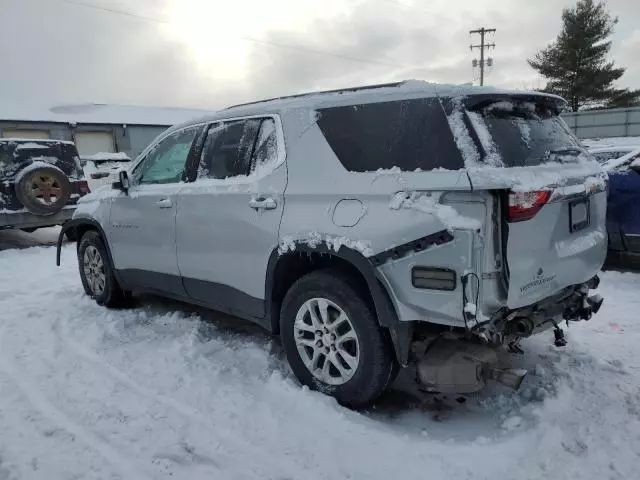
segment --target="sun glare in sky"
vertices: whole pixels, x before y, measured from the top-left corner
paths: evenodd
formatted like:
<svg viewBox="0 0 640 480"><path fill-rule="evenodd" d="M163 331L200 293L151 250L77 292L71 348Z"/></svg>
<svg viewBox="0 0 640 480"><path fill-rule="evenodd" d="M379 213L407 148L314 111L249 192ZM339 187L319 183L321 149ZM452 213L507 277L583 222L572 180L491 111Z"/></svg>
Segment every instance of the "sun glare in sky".
<svg viewBox="0 0 640 480"><path fill-rule="evenodd" d="M274 0L267 1L255 0L171 0L167 14L170 35L186 44L198 66L218 79L228 79L235 78L244 70L249 52L254 48L279 48L260 43L267 31L288 30L304 31L314 20L340 14L340 10L356 3L342 0Z"/></svg>

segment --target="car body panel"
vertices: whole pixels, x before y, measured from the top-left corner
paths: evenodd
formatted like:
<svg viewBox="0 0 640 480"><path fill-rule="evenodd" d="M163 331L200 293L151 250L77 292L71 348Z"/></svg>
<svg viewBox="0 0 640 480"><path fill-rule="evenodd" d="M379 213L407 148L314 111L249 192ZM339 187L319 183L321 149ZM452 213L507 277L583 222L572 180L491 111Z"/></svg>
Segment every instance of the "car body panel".
<svg viewBox="0 0 640 480"><path fill-rule="evenodd" d="M623 164L618 163L617 167L609 169L609 192L607 214L607 228L609 232L610 244L610 249L636 254L640 254L640 167L638 160L640 156L640 150L634 155L629 155Z"/></svg>

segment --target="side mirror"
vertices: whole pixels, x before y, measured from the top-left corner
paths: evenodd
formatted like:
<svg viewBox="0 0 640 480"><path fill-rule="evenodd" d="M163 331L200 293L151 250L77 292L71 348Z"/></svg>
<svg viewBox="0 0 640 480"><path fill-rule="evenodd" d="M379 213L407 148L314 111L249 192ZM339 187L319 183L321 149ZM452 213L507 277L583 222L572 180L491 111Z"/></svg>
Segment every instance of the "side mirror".
<svg viewBox="0 0 640 480"><path fill-rule="evenodd" d="M126 170L122 170L118 172L119 181L112 184L113 189L118 189L126 193L127 193L130 187L130 181Z"/></svg>

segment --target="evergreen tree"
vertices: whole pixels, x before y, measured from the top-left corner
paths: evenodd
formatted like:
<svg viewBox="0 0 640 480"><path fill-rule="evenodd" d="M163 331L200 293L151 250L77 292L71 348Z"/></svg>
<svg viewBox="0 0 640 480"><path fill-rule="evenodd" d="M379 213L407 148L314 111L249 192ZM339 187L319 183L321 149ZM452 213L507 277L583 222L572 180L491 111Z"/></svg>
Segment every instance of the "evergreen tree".
<svg viewBox="0 0 640 480"><path fill-rule="evenodd" d="M622 90L614 88L613 83L624 74L625 68L619 68L606 58L611 46L610 38L617 20L608 13L603 2L596 3L592 0L579 0L575 8L562 9L563 28L555 41L546 48L537 53L534 58L528 60L529 64L548 80L544 91L562 96L569 102L570 108L574 111L584 107L607 106L607 107L635 105L640 101L639 91Z"/></svg>

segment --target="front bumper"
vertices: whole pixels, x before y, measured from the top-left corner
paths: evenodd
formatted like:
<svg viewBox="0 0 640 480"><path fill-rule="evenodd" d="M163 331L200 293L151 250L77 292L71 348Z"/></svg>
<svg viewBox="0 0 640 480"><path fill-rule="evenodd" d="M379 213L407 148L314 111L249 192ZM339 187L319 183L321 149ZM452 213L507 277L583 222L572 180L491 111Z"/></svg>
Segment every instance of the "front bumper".
<svg viewBox="0 0 640 480"><path fill-rule="evenodd" d="M45 216L36 215L30 212L25 209L13 211L3 211L0 215L0 229L23 228L38 228L54 226L63 224L71 219L77 207L76 205L67 205L56 214Z"/></svg>

